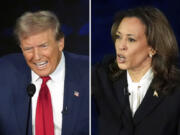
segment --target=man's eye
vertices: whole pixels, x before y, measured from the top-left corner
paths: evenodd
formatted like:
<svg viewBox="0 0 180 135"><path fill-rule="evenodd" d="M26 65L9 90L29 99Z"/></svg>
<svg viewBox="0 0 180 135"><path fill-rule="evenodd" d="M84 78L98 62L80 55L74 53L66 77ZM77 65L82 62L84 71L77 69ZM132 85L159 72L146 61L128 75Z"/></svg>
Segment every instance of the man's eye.
<svg viewBox="0 0 180 135"><path fill-rule="evenodd" d="M43 44L39 47L45 48L49 45L46 44Z"/></svg>
<svg viewBox="0 0 180 135"><path fill-rule="evenodd" d="M29 51L33 49L31 48L25 48L22 50L27 51Z"/></svg>

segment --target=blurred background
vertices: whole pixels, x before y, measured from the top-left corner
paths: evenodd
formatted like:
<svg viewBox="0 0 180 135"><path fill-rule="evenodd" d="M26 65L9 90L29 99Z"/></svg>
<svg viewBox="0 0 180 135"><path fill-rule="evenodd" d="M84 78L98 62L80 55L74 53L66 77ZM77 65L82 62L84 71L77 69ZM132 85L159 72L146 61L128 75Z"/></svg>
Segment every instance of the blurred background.
<svg viewBox="0 0 180 135"><path fill-rule="evenodd" d="M13 31L16 19L20 16L25 12L29 11L48 10L49 10L55 13L58 17L62 26L62 30L65 34L65 50L76 53L80 54L89 55L89 0L5 0L4 2L0 4L0 56L2 56L9 53L20 52L22 51L20 49L14 38Z"/></svg>
<svg viewBox="0 0 180 135"><path fill-rule="evenodd" d="M165 14L169 21L174 31L177 38L178 43L180 43L180 17L178 14L180 11L180 1L178 0L91 0L92 4L92 24L91 28L92 33L91 56L92 64L94 64L98 61L99 61L107 54L113 53L115 52L114 47L114 45L111 38L110 32L114 17L114 16L116 12L130 8L133 8L139 6L153 6L158 8Z"/></svg>

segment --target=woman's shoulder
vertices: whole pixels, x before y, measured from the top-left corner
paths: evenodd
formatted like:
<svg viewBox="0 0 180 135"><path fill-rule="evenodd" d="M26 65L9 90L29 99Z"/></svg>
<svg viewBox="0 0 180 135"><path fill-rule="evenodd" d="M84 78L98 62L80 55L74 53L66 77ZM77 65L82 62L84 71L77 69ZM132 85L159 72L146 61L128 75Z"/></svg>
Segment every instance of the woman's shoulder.
<svg viewBox="0 0 180 135"><path fill-rule="evenodd" d="M110 55L106 56L102 59L102 60L98 62L93 66L92 65L91 72L91 89L92 95L94 98L95 99L99 101L103 98L104 89L109 88L111 87L112 83L111 79L109 77L109 66L112 62L114 60L114 56Z"/></svg>
<svg viewBox="0 0 180 135"><path fill-rule="evenodd" d="M104 57L101 61L99 61L91 67L93 67L93 69L99 70L97 69L104 68L108 68L109 64L113 63L115 60L115 56L110 54L105 56Z"/></svg>
<svg viewBox="0 0 180 135"><path fill-rule="evenodd" d="M109 80L113 82L117 80L121 77L121 75L125 73L125 70L123 70L119 69L118 65L116 61L116 59L114 55L108 55L104 57L102 61L99 62L92 67L92 76L96 75L99 76L107 77Z"/></svg>
<svg viewBox="0 0 180 135"><path fill-rule="evenodd" d="M115 59L113 55L108 55L106 56L102 59L102 60L97 62L97 63L93 65L91 70L92 76L103 76L101 75L105 74L107 75L109 72L109 66L114 60Z"/></svg>

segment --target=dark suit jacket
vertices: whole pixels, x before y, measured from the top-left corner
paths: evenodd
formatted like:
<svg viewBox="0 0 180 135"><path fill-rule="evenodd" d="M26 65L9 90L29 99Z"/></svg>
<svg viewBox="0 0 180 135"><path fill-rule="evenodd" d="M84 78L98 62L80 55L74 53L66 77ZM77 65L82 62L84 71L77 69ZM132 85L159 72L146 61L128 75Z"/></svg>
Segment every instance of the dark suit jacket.
<svg viewBox="0 0 180 135"><path fill-rule="evenodd" d="M97 118L98 124L98 131L99 135L180 135L180 84L175 88L173 93L166 95L158 93L158 96L154 96L154 89L150 86L140 106L133 117L132 116L130 108L128 94L126 90L127 84L126 71L122 74L121 78L115 81L111 81L108 75L108 69L109 61L105 61L95 67L92 72L92 86L93 96L92 100L95 100L96 110L98 114ZM92 124L92 128L96 128L93 126Z"/></svg>
<svg viewBox="0 0 180 135"><path fill-rule="evenodd" d="M13 54L0 58L0 76L1 74L0 83L0 88L1 92L0 97L0 135L25 135L26 129L26 125L28 110L28 106L29 98L26 91L27 86L31 81L31 73L29 68L26 63L22 54ZM68 53L64 53L65 57L65 64L66 68L65 72L64 105L62 106L67 107L67 111L63 114L62 129L62 135L89 135L89 69L88 71L89 65L88 58L84 56L77 55ZM30 135L32 134L32 126L31 121L32 119L30 115L29 134ZM74 96L74 91L78 91L80 97Z"/></svg>

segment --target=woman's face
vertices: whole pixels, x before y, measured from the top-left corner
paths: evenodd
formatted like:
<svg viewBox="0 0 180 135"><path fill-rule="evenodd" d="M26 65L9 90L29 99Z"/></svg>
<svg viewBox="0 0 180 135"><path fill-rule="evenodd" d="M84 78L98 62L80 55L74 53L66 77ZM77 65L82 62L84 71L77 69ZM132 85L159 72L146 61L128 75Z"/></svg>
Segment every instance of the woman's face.
<svg viewBox="0 0 180 135"><path fill-rule="evenodd" d="M133 71L137 71L145 69L149 69L150 68L152 59L149 55L152 51L152 48L148 45L145 33L146 28L145 26L138 18L134 17L127 17L123 19L118 27L116 34L115 49L116 47L116 58L119 68L123 70Z"/></svg>

